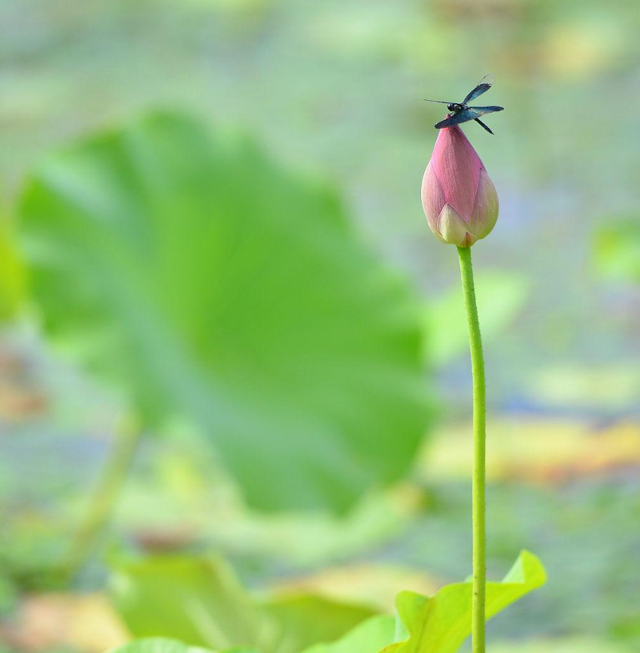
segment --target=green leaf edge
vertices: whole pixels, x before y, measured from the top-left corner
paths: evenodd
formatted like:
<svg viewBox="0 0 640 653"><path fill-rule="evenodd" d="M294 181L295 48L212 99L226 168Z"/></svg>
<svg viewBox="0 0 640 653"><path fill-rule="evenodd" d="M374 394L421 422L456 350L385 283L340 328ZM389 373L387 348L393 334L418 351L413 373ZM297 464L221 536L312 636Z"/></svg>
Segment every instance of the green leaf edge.
<svg viewBox="0 0 640 653"><path fill-rule="evenodd" d="M383 647L379 652L390 653L394 651L414 651L418 653L448 653L456 651L470 633L471 627L471 600L472 582L467 581L443 586L432 598L410 591L401 591L396 598L396 608L399 620L400 632L408 633L408 637ZM544 567L538 557L526 550L522 550L518 558L501 582L487 582L486 620L487 621L523 596L545 584L547 577ZM438 639L435 644L425 639L423 634L417 632L415 624L408 613L412 608L412 604L419 603L420 623L424 624L435 613L436 607L455 596L462 589L469 589L469 598L468 605ZM419 638L418 646L410 646L416 634Z"/></svg>

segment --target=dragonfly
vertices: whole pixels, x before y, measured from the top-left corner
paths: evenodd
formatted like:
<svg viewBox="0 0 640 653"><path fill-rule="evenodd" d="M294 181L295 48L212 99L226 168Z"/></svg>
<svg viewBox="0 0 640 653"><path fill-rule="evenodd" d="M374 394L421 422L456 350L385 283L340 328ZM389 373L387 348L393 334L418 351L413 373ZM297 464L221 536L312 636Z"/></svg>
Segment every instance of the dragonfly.
<svg viewBox="0 0 640 653"><path fill-rule="evenodd" d="M446 104L448 109L451 113L446 118L435 125L436 130L474 120L487 131L493 135L493 132L485 123L480 120L480 116L495 112L502 111L505 107L496 106L471 107L467 104L489 90L493 83L493 75L486 75L480 82L464 99L462 102L451 102L426 99L426 101L437 103Z"/></svg>

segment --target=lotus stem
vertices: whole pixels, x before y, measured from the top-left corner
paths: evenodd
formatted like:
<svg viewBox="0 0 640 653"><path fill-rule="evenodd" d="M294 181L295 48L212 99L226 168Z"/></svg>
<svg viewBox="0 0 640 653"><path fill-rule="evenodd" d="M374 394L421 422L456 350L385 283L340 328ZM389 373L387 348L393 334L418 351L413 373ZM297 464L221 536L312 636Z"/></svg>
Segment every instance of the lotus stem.
<svg viewBox="0 0 640 653"><path fill-rule="evenodd" d="M472 653L485 653L485 614L486 592L486 388L484 362L474 283L471 253L471 247L459 247L458 251L468 327L473 381L473 455L472 500L473 560L472 630Z"/></svg>

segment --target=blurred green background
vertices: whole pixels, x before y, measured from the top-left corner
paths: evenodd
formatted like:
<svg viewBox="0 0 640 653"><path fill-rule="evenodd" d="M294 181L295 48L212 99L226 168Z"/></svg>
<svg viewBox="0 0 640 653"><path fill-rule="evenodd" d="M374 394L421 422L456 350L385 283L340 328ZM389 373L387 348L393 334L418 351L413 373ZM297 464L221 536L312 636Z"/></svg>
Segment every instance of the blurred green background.
<svg viewBox="0 0 640 653"><path fill-rule="evenodd" d="M634 0L352 0L158 0L83 2L76 0L0 0L0 313L5 320L0 347L0 611L0 636L6 650L99 652L127 637L124 625L105 597L111 570L125 558L160 552L225 555L249 588L304 588L386 609L401 588L429 592L470 572L470 376L455 250L438 242L428 230L417 194L443 112L423 97L459 100L488 72L497 77L487 103L503 105L505 112L488 118L494 138L473 124L464 127L498 189L502 212L493 234L473 248L489 383L489 569L500 578L523 547L544 560L549 584L496 619L489 629L492 653L629 653L640 648L640 132L640 13ZM54 569L68 551L116 440L118 424L132 409L145 425L112 519L69 586Z"/></svg>

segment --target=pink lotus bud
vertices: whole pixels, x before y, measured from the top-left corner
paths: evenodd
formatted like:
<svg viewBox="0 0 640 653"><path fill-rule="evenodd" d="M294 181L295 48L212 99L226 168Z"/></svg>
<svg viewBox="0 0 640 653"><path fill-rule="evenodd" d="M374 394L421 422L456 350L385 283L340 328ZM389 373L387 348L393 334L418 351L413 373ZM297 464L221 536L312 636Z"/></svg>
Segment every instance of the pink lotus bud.
<svg viewBox="0 0 640 653"><path fill-rule="evenodd" d="M440 130L431 159L425 171L422 184L422 203L431 230L441 241L461 247L468 247L491 232L497 220L499 207L497 193L478 155L458 125L450 128L444 128Z"/></svg>

